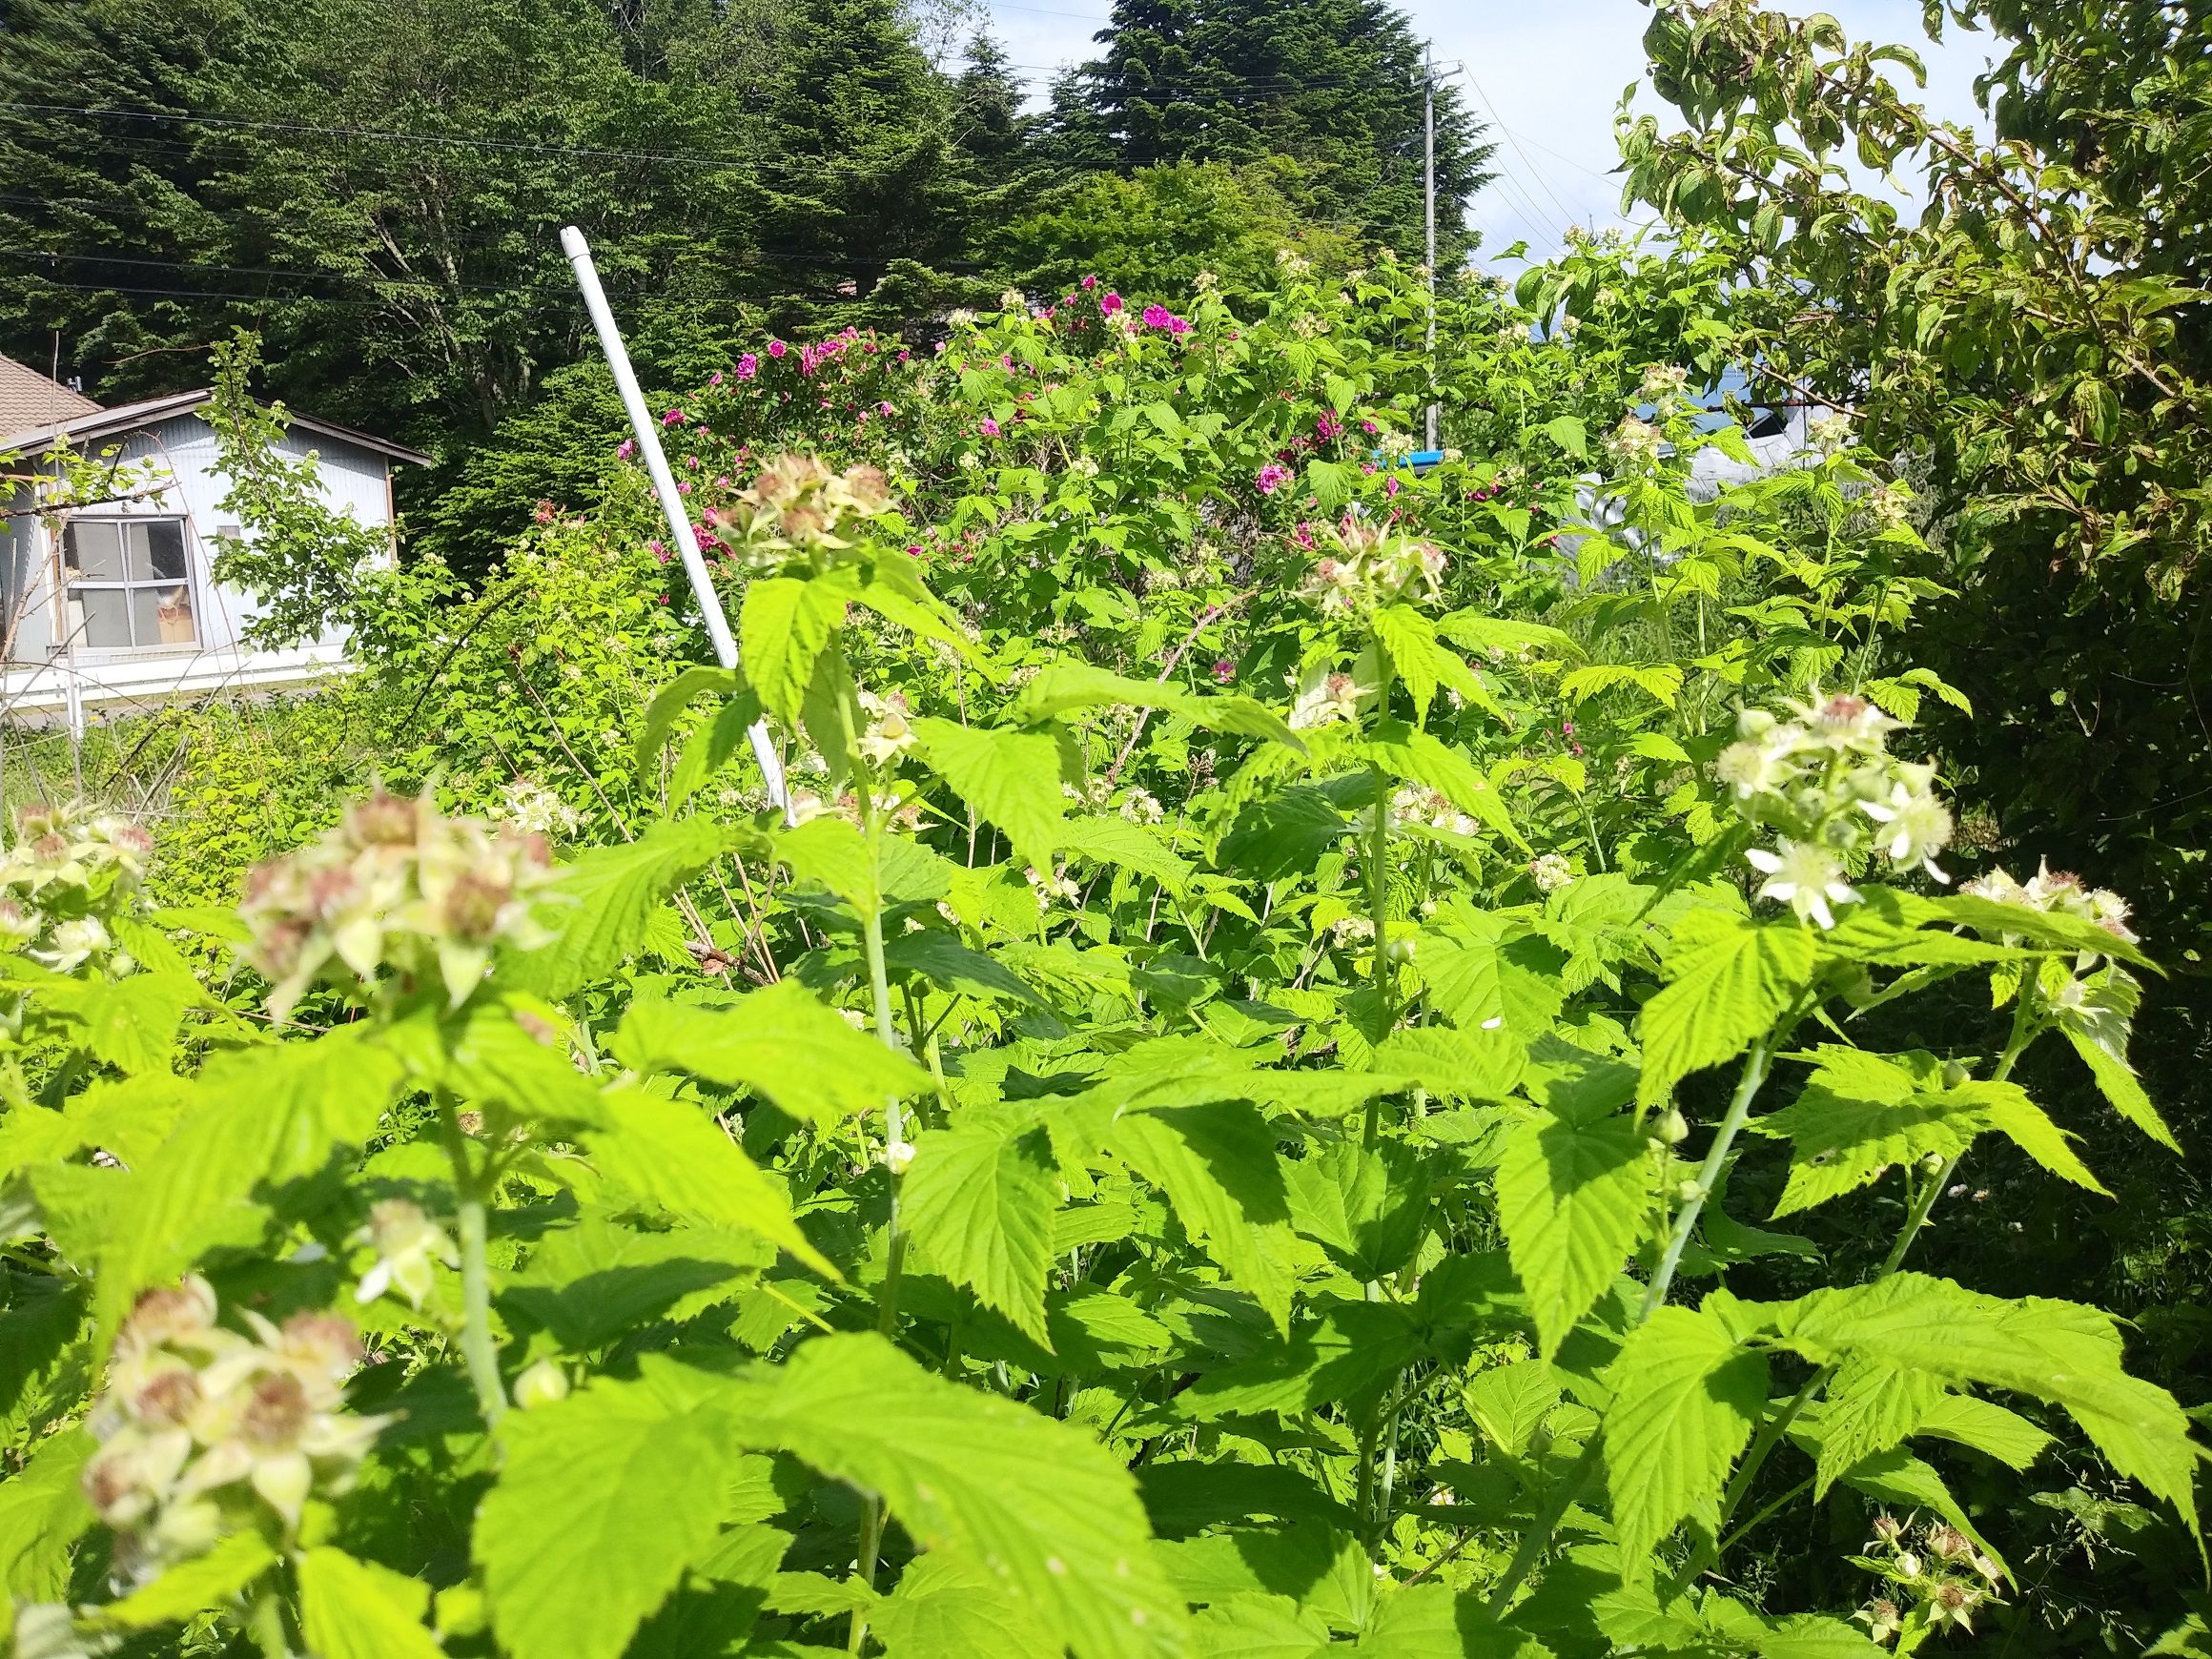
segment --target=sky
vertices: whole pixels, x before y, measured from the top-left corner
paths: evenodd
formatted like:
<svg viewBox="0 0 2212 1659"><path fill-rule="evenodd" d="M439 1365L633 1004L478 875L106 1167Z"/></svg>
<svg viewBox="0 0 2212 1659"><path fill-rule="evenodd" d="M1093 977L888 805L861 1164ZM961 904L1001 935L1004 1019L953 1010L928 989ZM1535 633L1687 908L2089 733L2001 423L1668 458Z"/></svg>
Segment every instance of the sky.
<svg viewBox="0 0 2212 1659"><path fill-rule="evenodd" d="M1636 0L1396 0L1434 45L1438 65L1454 67L1463 95L1499 147L1491 166L1501 176L1470 204L1488 256L1525 240L1533 258L1557 253L1567 225L1621 226L1619 178L1606 176L1617 161L1612 122L1623 90L1641 80L1644 60L1640 41L1651 13ZM1954 33L1940 48L1927 42L1920 29L1921 0L1801 0L1795 10L1826 10L1854 38L1911 44L1928 63L1929 87L1919 98L1939 117L1977 125L1971 82L1986 64L1987 37ZM1055 67L1096 54L1090 36L1106 23L1112 0L985 0L996 32L1040 96ZM1668 122L1670 112L1645 84L1635 105Z"/></svg>

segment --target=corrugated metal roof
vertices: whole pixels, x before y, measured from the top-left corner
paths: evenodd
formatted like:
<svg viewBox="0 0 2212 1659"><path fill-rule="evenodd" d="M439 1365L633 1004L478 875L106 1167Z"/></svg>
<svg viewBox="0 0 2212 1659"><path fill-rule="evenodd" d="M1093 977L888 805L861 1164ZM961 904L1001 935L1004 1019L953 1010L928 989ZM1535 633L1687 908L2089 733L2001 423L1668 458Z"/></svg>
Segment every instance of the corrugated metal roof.
<svg viewBox="0 0 2212 1659"><path fill-rule="evenodd" d="M79 441L110 438L147 427L162 420L196 411L214 397L212 389L202 388L105 409L91 404L88 410L37 427L0 436L0 450L36 450L61 436ZM429 466L429 456L385 439L288 409L284 413L288 424L304 432L335 438L405 462ZM5 432L10 422L0 418L0 432Z"/></svg>
<svg viewBox="0 0 2212 1659"><path fill-rule="evenodd" d="M101 405L21 362L0 353L0 432L51 425L100 412Z"/></svg>

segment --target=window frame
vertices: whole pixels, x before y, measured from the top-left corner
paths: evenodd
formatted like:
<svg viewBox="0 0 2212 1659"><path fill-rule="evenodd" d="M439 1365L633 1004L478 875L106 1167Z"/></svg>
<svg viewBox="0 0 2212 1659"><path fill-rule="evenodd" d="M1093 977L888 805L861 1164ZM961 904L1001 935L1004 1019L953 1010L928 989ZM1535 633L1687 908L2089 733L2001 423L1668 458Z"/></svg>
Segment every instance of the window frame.
<svg viewBox="0 0 2212 1659"><path fill-rule="evenodd" d="M193 550L193 522L187 513L128 514L89 512L70 516L54 536L54 569L57 597L58 645L70 650L127 655L159 652L196 652L206 647L202 595ZM142 592L170 593L182 591L193 636L190 640L139 639L135 597ZM87 589L122 595L123 619L131 637L127 644L93 645L86 637L78 592ZM79 526L113 527L120 574L112 578L72 574L72 561ZM133 539L142 543L150 566L153 559L152 526L174 525L182 566L182 575L135 578L130 575Z"/></svg>

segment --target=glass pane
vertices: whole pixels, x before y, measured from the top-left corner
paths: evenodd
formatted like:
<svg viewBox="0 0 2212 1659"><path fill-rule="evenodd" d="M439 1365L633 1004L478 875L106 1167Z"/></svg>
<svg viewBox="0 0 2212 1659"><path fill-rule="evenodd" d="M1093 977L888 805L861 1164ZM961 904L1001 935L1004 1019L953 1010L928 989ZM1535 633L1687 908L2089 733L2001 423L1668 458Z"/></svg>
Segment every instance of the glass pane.
<svg viewBox="0 0 2212 1659"><path fill-rule="evenodd" d="M189 645L196 642L196 629L189 585L133 589L133 609L137 645Z"/></svg>
<svg viewBox="0 0 2212 1659"><path fill-rule="evenodd" d="M63 541L65 567L70 575L107 580L120 580L123 575L120 525L114 521L72 521L65 528Z"/></svg>
<svg viewBox="0 0 2212 1659"><path fill-rule="evenodd" d="M182 582L188 575L182 521L155 520L145 522L145 529L148 551L146 576L154 579ZM133 568L133 579L139 579L139 572Z"/></svg>
<svg viewBox="0 0 2212 1659"><path fill-rule="evenodd" d="M75 600L81 606L83 627L77 642L88 648L123 648L132 645L127 589L80 587L73 590Z"/></svg>

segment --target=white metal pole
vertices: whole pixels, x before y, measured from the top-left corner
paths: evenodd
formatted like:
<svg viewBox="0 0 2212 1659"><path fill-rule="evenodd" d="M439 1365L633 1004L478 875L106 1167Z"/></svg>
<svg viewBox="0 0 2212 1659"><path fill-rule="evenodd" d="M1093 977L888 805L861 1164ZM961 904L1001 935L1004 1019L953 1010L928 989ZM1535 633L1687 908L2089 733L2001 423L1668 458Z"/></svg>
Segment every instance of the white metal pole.
<svg viewBox="0 0 2212 1659"><path fill-rule="evenodd" d="M562 230L561 245L572 267L628 417L637 447L655 487L675 549L686 569L718 661L726 670L739 667L738 647L658 436L660 428L645 400L583 232L573 225ZM764 720L755 722L748 731L749 744L762 771L769 803L789 814L789 802L783 767Z"/></svg>
<svg viewBox="0 0 2212 1659"><path fill-rule="evenodd" d="M1424 203L1428 307L1425 342L1432 397L1426 412L1424 447L1434 452L1440 445L1440 411L1436 397L1436 306L1435 302L1437 246L1433 48L1424 46Z"/></svg>

